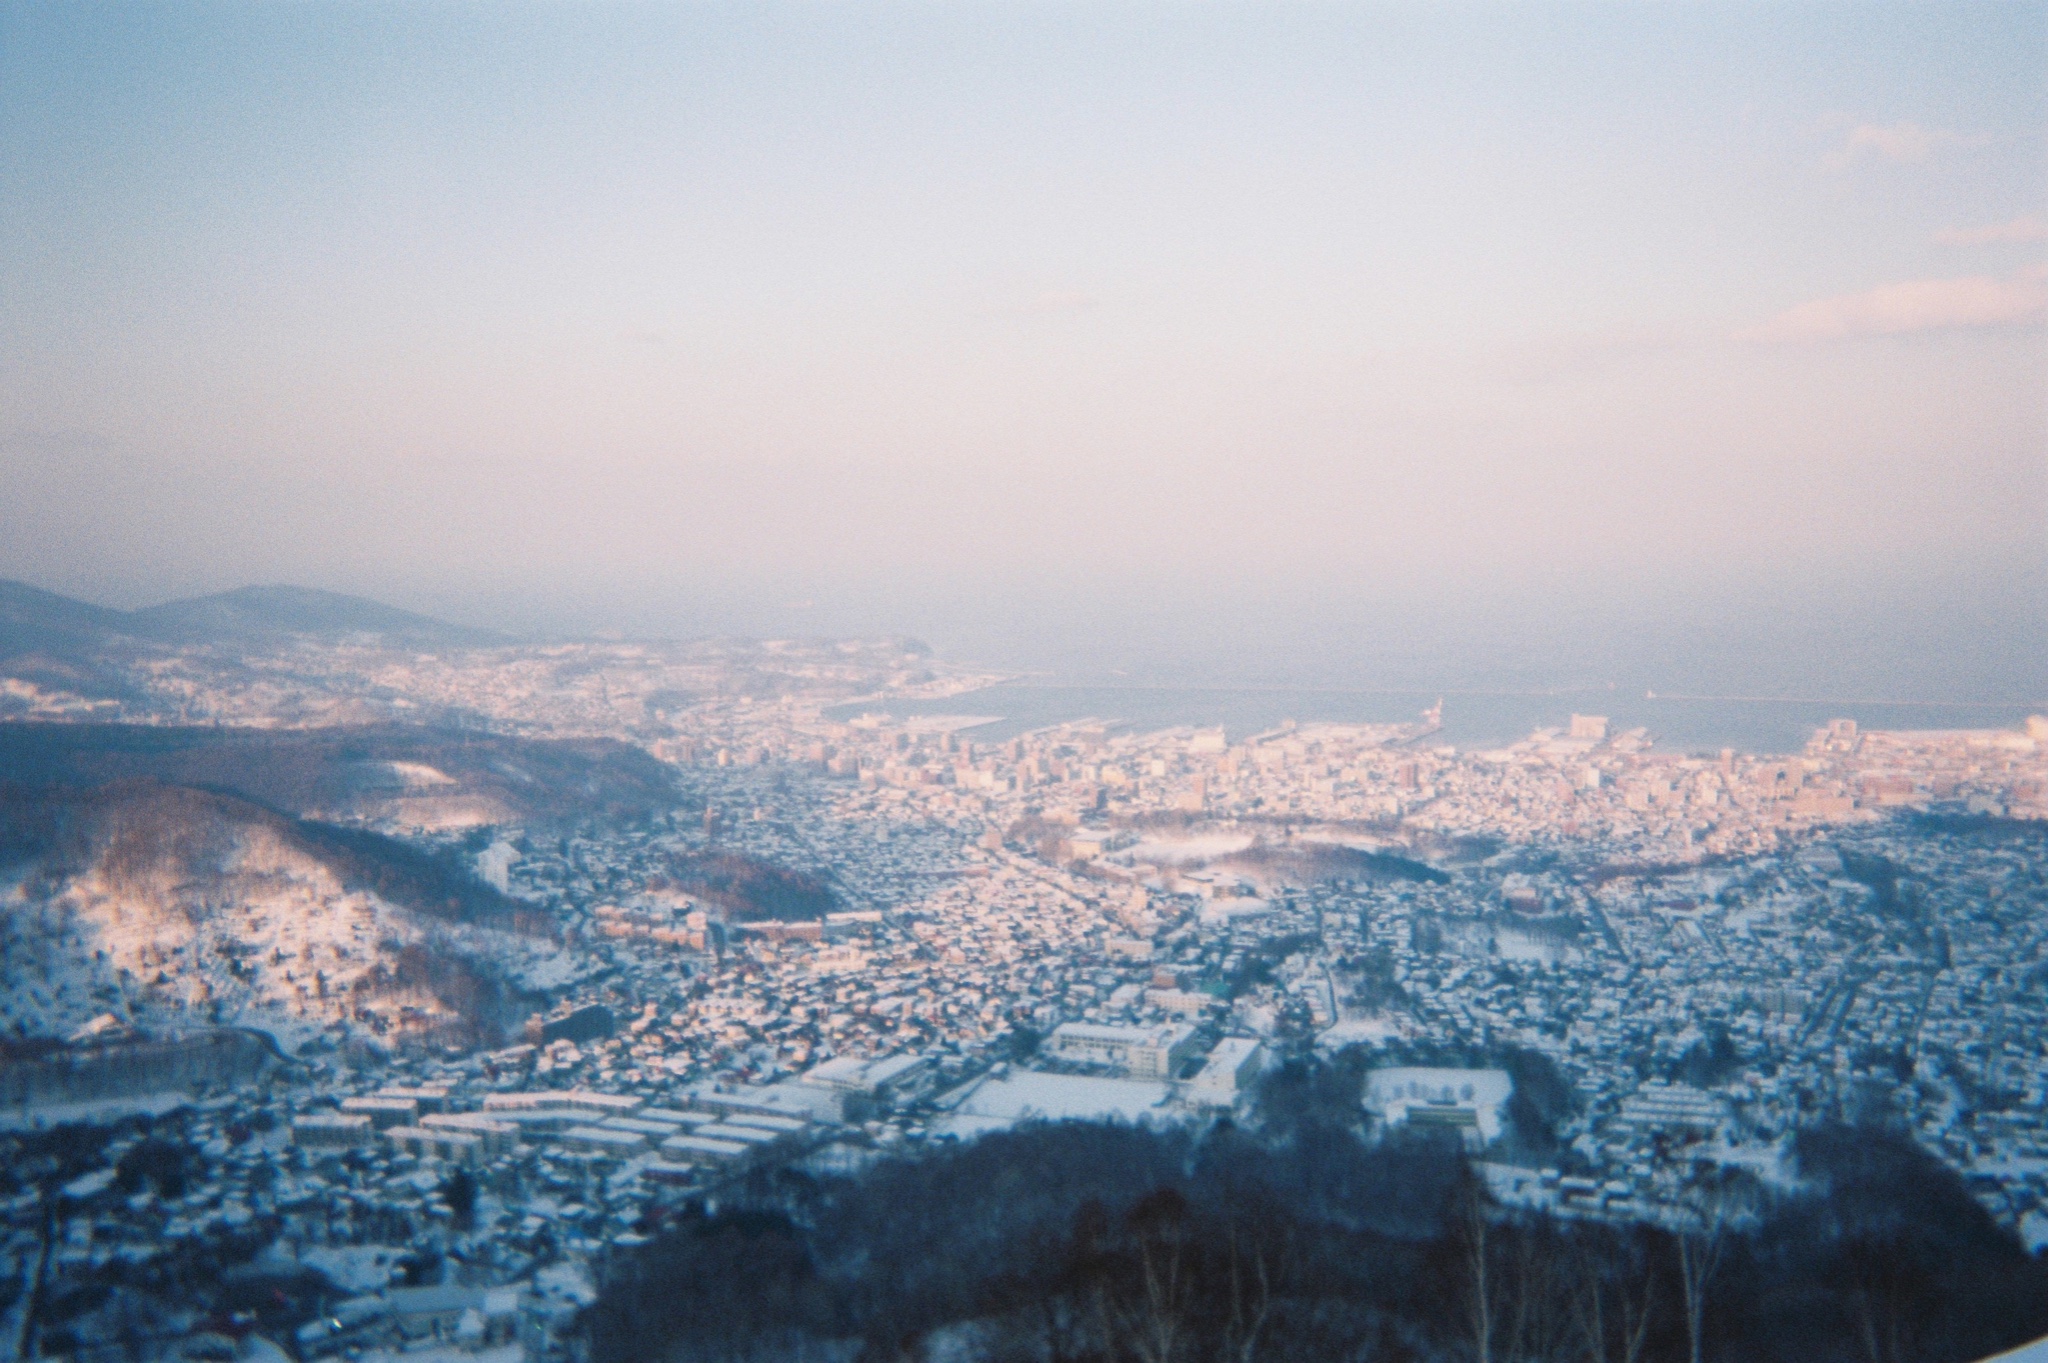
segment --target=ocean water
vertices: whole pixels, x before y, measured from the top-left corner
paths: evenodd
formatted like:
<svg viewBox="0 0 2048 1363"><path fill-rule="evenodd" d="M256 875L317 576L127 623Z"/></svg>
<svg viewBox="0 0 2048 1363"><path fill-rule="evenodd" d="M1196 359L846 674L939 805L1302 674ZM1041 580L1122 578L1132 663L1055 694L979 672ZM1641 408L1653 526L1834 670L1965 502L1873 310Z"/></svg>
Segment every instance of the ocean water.
<svg viewBox="0 0 2048 1363"><path fill-rule="evenodd" d="M1539 728L1564 727L1573 713L1606 715L1612 732L1645 727L1661 749L1712 754L1726 748L1755 754L1799 751L1816 728L1833 718L1848 718L1869 729L1940 729L2013 727L2025 721L2027 706L1880 702L1859 700L1660 697L1606 686L1540 691L1383 691L1300 688L1187 687L1013 682L942 700L844 706L827 713L843 721L868 712L893 716L984 715L995 719L968 732L976 742L998 741L1043 727L1084 719L1118 721L1143 732L1180 726L1223 727L1233 742L1285 722L1395 723L1412 721L1441 698L1443 727L1434 742L1469 748L1495 747L1524 737Z"/></svg>

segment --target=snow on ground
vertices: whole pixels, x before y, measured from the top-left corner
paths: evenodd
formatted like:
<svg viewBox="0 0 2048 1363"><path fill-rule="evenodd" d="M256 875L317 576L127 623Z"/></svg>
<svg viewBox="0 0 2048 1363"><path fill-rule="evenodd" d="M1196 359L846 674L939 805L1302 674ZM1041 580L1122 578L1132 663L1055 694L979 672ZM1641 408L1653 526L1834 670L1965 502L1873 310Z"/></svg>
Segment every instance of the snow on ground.
<svg viewBox="0 0 2048 1363"><path fill-rule="evenodd" d="M0 887L0 1027L30 1035L66 1035L101 1014L144 1029L198 1022L236 1023L269 1031L288 1052L336 1024L347 1024L364 998L354 993L358 980L389 967L394 950L417 942L491 964L526 988L544 990L568 983L578 973L574 958L551 942L488 929L438 923L399 910L372 893L348 890L324 862L260 824L233 829L200 853L109 866L105 859L64 881L54 894L29 895L21 878ZM385 977L366 1002L379 1011L423 1020L453 1015L430 991L397 987Z"/></svg>
<svg viewBox="0 0 2048 1363"><path fill-rule="evenodd" d="M946 1118L932 1125L934 1134L973 1137L1029 1120L1110 1120L1136 1123L1168 1117L1169 1085L1163 1082L1015 1071L1006 1076L975 1081Z"/></svg>
<svg viewBox="0 0 2048 1363"><path fill-rule="evenodd" d="M538 1270L533 1279L533 1297L536 1313L546 1318L562 1319L573 1315L596 1301L597 1292L586 1263L567 1259Z"/></svg>
<svg viewBox="0 0 2048 1363"><path fill-rule="evenodd" d="M1203 862L1244 851L1253 844L1252 834L1212 832L1182 837L1158 836L1144 840L1124 850L1124 855L1135 861L1149 862L1156 865L1184 865Z"/></svg>
<svg viewBox="0 0 2048 1363"><path fill-rule="evenodd" d="M398 1272L398 1263L410 1253L404 1246L372 1245L306 1247L298 1254L298 1262L321 1273L340 1291L355 1294L371 1293L387 1286Z"/></svg>
<svg viewBox="0 0 2048 1363"><path fill-rule="evenodd" d="M542 992L552 991L566 986L593 968L588 962L580 962L571 951L557 949L523 956L510 964L509 973L516 982L531 991Z"/></svg>
<svg viewBox="0 0 2048 1363"><path fill-rule="evenodd" d="M384 764L390 773L395 778L408 790L420 790L457 784L454 778L430 765L404 761L391 761Z"/></svg>
<svg viewBox="0 0 2048 1363"><path fill-rule="evenodd" d="M593 957L582 957L546 939L463 924L435 924L423 931L423 937L444 952L488 962L519 987L534 991L547 991L561 988L590 973L606 968L602 961Z"/></svg>
<svg viewBox="0 0 2048 1363"><path fill-rule="evenodd" d="M1237 918L1260 916L1271 912L1274 906L1266 899L1254 897L1230 897L1209 901L1201 906L1199 916L1200 922L1207 927L1225 926Z"/></svg>
<svg viewBox="0 0 2048 1363"><path fill-rule="evenodd" d="M391 802L381 823L396 831L416 830L442 832L482 827L506 823L516 817L515 811L503 801L487 795L458 792L441 795L425 794L404 797Z"/></svg>
<svg viewBox="0 0 2048 1363"><path fill-rule="evenodd" d="M370 1351L352 1355L353 1363L522 1363L525 1357L524 1347L517 1342L477 1351L453 1344L398 1351Z"/></svg>
<svg viewBox="0 0 2048 1363"><path fill-rule="evenodd" d="M174 1091L61 1104L38 1104L23 1108L10 1108L0 1111L0 1131L47 1129L63 1125L81 1123L104 1125L135 1115L158 1117L196 1102L191 1094Z"/></svg>
<svg viewBox="0 0 2048 1363"><path fill-rule="evenodd" d="M1336 1050L1353 1043L1376 1043L1411 1035L1415 1030L1412 1023L1400 1018L1383 1014L1344 1019L1319 1034L1317 1044L1319 1049Z"/></svg>
<svg viewBox="0 0 2048 1363"><path fill-rule="evenodd" d="M1530 962L1548 966L1554 964L1561 954L1557 947L1528 934L1509 929L1498 929L1494 935L1494 950L1501 959L1513 962Z"/></svg>
<svg viewBox="0 0 2048 1363"><path fill-rule="evenodd" d="M510 894L510 868L519 858L519 851L510 843L501 838L476 856L475 863L476 871L479 877L501 893Z"/></svg>
<svg viewBox="0 0 2048 1363"><path fill-rule="evenodd" d="M1337 829L1316 827L1302 830L1295 837L1296 843L1344 848L1368 852L1386 852L1390 847L1398 852L1402 850L1401 845L1384 838Z"/></svg>

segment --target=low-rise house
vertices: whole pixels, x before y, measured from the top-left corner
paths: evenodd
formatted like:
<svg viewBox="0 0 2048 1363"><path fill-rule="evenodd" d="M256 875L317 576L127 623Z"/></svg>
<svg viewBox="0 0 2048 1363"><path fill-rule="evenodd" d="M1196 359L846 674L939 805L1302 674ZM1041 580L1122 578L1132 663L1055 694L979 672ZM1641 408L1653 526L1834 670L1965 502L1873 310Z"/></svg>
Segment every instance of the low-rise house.
<svg viewBox="0 0 2048 1363"><path fill-rule="evenodd" d="M483 1162L486 1157L484 1138L478 1134L455 1129L435 1127L405 1126L389 1128L383 1133L386 1140L396 1148L417 1157L437 1159L456 1164L473 1165Z"/></svg>
<svg viewBox="0 0 2048 1363"><path fill-rule="evenodd" d="M419 1115L420 1107L416 1099L391 1097L360 1096L343 1099L339 1108L344 1114L365 1116L380 1130L396 1126L413 1124Z"/></svg>

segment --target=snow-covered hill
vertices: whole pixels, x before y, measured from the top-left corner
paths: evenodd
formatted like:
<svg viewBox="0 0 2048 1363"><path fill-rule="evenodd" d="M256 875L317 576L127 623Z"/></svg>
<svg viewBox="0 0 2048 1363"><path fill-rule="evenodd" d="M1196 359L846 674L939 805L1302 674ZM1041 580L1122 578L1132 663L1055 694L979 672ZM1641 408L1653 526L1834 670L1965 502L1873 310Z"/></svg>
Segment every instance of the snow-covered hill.
<svg viewBox="0 0 2048 1363"><path fill-rule="evenodd" d="M17 1035L63 1036L101 1014L146 1028L201 1020L261 1027L289 1042L336 1025L386 1037L422 1030L488 1036L518 1021L532 1003L517 981L544 968L557 949L490 889L477 885L467 923L431 916L403 899L418 874L378 876L376 845L355 834L337 851L316 829L226 795L149 783L121 783L93 791L41 792L41 828L24 837L16 823L17 861L0 884L0 1027Z"/></svg>

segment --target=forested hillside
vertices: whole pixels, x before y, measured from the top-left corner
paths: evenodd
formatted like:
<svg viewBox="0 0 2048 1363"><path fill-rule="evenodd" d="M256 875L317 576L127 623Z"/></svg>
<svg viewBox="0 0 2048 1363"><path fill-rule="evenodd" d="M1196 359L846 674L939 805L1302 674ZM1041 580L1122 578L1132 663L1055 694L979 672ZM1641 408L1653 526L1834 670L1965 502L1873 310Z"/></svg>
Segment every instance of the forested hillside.
<svg viewBox="0 0 2048 1363"><path fill-rule="evenodd" d="M1964 1363L2048 1331L2048 1270L1996 1226L1940 1164L1893 1131L1831 1127L1807 1131L1796 1144L1797 1188L1724 1185L1687 1229L1557 1219L1499 1208L1456 1150L1427 1143L1370 1143L1343 1125L1311 1119L1277 1140L1224 1124L1202 1134L1079 1124L1040 1125L888 1160L855 1180L761 1179L739 1200L689 1210L644 1248L618 1258L584 1329L597 1363L795 1358L1314 1363L1350 1359L1679 1363L1696 1358L1774 1363Z"/></svg>

